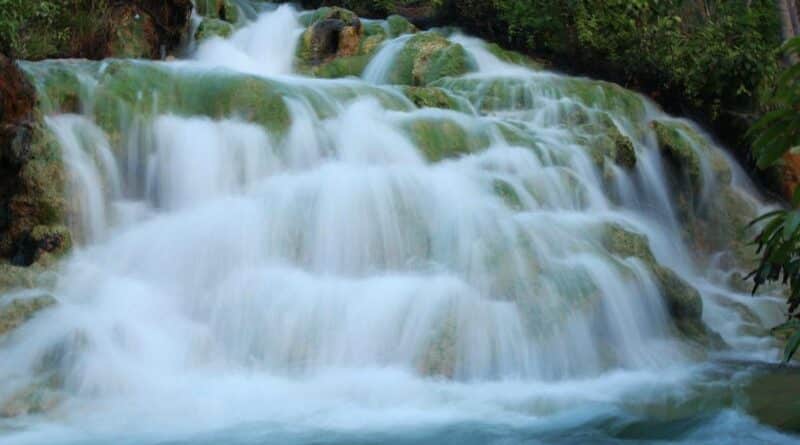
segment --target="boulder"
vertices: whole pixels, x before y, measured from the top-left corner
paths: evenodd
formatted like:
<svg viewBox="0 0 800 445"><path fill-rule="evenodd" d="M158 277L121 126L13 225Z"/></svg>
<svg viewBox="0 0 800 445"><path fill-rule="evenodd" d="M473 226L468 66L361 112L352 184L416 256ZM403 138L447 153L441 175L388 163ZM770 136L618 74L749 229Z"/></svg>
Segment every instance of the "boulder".
<svg viewBox="0 0 800 445"><path fill-rule="evenodd" d="M431 32L417 34L410 38L398 55L393 67L389 81L394 84L405 85L423 86L443 78L463 75L474 69L475 63L461 45L451 42L442 35Z"/></svg>
<svg viewBox="0 0 800 445"><path fill-rule="evenodd" d="M234 30L234 26L230 23L219 19L209 18L203 18L195 33L195 38L198 43L214 37L226 38L233 34Z"/></svg>
<svg viewBox="0 0 800 445"><path fill-rule="evenodd" d="M347 57L357 55L361 47L361 41L364 34L360 19L350 11L340 8L324 8L311 15L312 20L302 37L299 55L302 63L316 67L337 57Z"/></svg>
<svg viewBox="0 0 800 445"><path fill-rule="evenodd" d="M6 335L32 318L40 311L56 304L56 300L50 295L42 295L30 298L17 298L10 302L6 302L0 299L0 336Z"/></svg>
<svg viewBox="0 0 800 445"><path fill-rule="evenodd" d="M617 224L607 224L601 237L602 244L610 253L622 258L634 257L642 261L646 265L659 289L665 305L677 330L683 337L691 342L714 348L722 348L725 344L721 337L706 326L702 319L703 303L700 293L672 270L657 263L652 253L646 236L632 231Z"/></svg>
<svg viewBox="0 0 800 445"><path fill-rule="evenodd" d="M38 111L34 109L37 93L14 62L0 54L0 260L10 261L17 265L27 266L38 260L41 255L48 252L59 253L63 252L70 247L69 233L63 226L58 228L64 219L65 203L63 194L64 186L64 170L59 158L59 151L42 122Z"/></svg>
<svg viewBox="0 0 800 445"><path fill-rule="evenodd" d="M240 14L239 8L230 0L196 0L197 13L206 18L219 19L234 24L238 22Z"/></svg>

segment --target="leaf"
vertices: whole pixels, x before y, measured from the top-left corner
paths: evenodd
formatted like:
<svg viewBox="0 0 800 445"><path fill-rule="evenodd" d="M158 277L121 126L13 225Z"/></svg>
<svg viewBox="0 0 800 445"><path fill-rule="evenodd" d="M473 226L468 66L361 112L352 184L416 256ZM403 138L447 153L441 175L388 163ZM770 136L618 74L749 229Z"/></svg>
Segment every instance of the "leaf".
<svg viewBox="0 0 800 445"><path fill-rule="evenodd" d="M785 210L774 210L776 211L771 211L762 215L761 215L750 222L747 226L747 228L749 228L762 221L766 219L777 215L786 212ZM798 190L800 190L800 187L798 187Z"/></svg>
<svg viewBox="0 0 800 445"><path fill-rule="evenodd" d="M794 333L788 340L784 350L784 358L783 360L785 364L790 361L800 345L800 328L794 332Z"/></svg>
<svg viewBox="0 0 800 445"><path fill-rule="evenodd" d="M786 221L783 228L783 238L788 241L794 234L800 225L800 211L796 210L789 213L786 218Z"/></svg>

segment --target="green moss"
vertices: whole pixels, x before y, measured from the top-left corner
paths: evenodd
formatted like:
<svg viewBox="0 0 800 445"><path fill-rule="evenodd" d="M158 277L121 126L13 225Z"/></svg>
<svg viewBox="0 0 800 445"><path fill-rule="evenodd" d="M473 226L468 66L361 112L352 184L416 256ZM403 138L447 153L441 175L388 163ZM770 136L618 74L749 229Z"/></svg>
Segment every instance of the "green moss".
<svg viewBox="0 0 800 445"><path fill-rule="evenodd" d="M130 7L117 12L118 15L114 17L109 42L109 56L117 58L158 58L160 54L154 54L154 48L158 48L156 26L151 16L140 14L137 9Z"/></svg>
<svg viewBox="0 0 800 445"><path fill-rule="evenodd" d="M51 295L43 295L35 298L20 298L4 304L0 305L0 336L6 335L32 318L40 311L56 304L56 300Z"/></svg>
<svg viewBox="0 0 800 445"><path fill-rule="evenodd" d="M488 43L486 46L487 50L499 59L505 62L533 69L534 70L540 70L544 68L543 63L534 60L517 52L507 50L503 48L495 43Z"/></svg>
<svg viewBox="0 0 800 445"><path fill-rule="evenodd" d="M230 23L222 20L210 18L204 18L200 24L195 34L195 39L199 42L215 37L227 38L234 33L234 26Z"/></svg>
<svg viewBox="0 0 800 445"><path fill-rule="evenodd" d="M439 34L428 32L417 34L408 41L398 55L389 79L390 83L401 85L426 85L444 77L464 75L474 68L474 62L468 55L462 46L451 42Z"/></svg>
<svg viewBox="0 0 800 445"><path fill-rule="evenodd" d="M307 73L321 78L339 78L351 76L360 76L370 61L370 57L366 55L359 55L350 57L340 57L316 67L311 68Z"/></svg>
<svg viewBox="0 0 800 445"><path fill-rule="evenodd" d="M500 179L493 181L493 190L495 194L501 197L507 206L513 210L522 210L524 207L518 195L512 186L507 182Z"/></svg>
<svg viewBox="0 0 800 445"><path fill-rule="evenodd" d="M195 3L197 13L206 18L215 19L219 19L234 24L238 22L240 14L238 6L230 0L196 0Z"/></svg>
<svg viewBox="0 0 800 445"><path fill-rule="evenodd" d="M672 270L657 263L652 253L646 236L636 233L616 224L606 224L601 239L603 246L611 253L619 257L626 258L634 257L640 260L647 266L659 289L676 329L683 337L691 342L710 347L723 348L724 343L718 334L708 329L702 320L703 302L700 293Z"/></svg>
<svg viewBox="0 0 800 445"><path fill-rule="evenodd" d="M457 357L457 321L453 312L447 317L433 336L429 346L425 353L421 358L418 365L419 371L422 375L431 376L438 376L448 378L453 378L455 374L455 368Z"/></svg>
<svg viewBox="0 0 800 445"><path fill-rule="evenodd" d="M282 97L288 92L282 84L264 78L219 71L184 71L160 64L113 61L100 71L95 97L94 109L96 122L109 134L114 134L125 128L136 117L142 119L155 114L168 112L188 116L196 115L214 118L237 118L261 125L271 132L281 134L289 126L290 117Z"/></svg>
<svg viewBox="0 0 800 445"><path fill-rule="evenodd" d="M416 27L403 17L398 15L391 15L386 19L389 30L389 36L393 38L401 35L406 34L413 33L417 31Z"/></svg>
<svg viewBox="0 0 800 445"><path fill-rule="evenodd" d="M450 118L444 117L425 117L412 119L406 124L406 128L412 140L430 162L436 162L450 158L454 158L484 149L489 145L488 135L480 129L468 129Z"/></svg>
<svg viewBox="0 0 800 445"><path fill-rule="evenodd" d="M400 88L407 98L408 97L417 107L424 108L433 108L454 109L458 108L457 104L453 98L444 90L440 88L430 87L420 87L404 86Z"/></svg>
<svg viewBox="0 0 800 445"><path fill-rule="evenodd" d="M703 183L700 155L694 149L690 140L683 131L687 128L682 124L660 121L653 121L651 125L655 133L658 142L659 148L665 157L671 162L678 167L678 169L686 178L693 189L697 191L701 190Z"/></svg>
<svg viewBox="0 0 800 445"><path fill-rule="evenodd" d="M372 55L379 48L381 43L385 40L385 36L382 34L375 34L362 39L360 46L359 53L365 55Z"/></svg>

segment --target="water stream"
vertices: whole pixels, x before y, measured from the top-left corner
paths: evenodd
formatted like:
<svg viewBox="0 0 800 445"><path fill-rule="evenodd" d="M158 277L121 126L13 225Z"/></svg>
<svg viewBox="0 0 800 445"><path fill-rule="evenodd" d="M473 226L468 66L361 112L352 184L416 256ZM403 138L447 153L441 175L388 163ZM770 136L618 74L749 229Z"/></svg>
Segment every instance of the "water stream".
<svg viewBox="0 0 800 445"><path fill-rule="evenodd" d="M44 413L0 419L0 444L133 444L614 443L663 440L667 443L791 443L797 440L758 423L736 403L735 388L749 373L729 360L775 361L779 346L763 330L782 321L780 297L753 298L732 283L730 238L700 249L687 232L686 211L659 148L653 121L676 127L699 162L690 212L702 231L715 221L711 215L728 195L755 214L767 207L742 170L694 124L668 116L647 99L612 85L500 61L481 40L453 34L475 62L473 73L436 82L457 105L454 110L418 107L386 79L409 35L385 41L360 78L321 80L294 74L293 63L302 28L296 10L284 6L261 14L229 38L201 42L187 59L168 62L120 61L50 61L23 64L41 92L56 102L51 83L73 81L81 108L64 113L55 104L45 120L58 141L69 174L70 226L79 244L62 263L50 290L60 304L36 317L0 346L0 401L56 376L59 384L48 390L54 406ZM704 323L732 347L722 350L692 342L674 326L656 267L665 267L701 292ZM629 168L594 158L591 149L611 130L631 140L637 163ZM647 239L653 257L624 255L605 242L611 228ZM458 155L437 156L441 145L458 147Z"/></svg>

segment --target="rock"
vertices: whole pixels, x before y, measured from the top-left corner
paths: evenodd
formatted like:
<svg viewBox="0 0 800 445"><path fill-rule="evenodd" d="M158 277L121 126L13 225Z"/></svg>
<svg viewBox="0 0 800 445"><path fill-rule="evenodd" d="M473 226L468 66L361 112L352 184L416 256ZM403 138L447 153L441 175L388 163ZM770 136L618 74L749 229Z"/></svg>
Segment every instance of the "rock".
<svg viewBox="0 0 800 445"><path fill-rule="evenodd" d="M676 171L680 172L684 177L693 190L697 191L701 190L703 182L700 156L691 145L691 141L682 133L683 127L682 125L669 122L653 121L651 126L656 136L659 149L666 160L674 166Z"/></svg>
<svg viewBox="0 0 800 445"><path fill-rule="evenodd" d="M195 33L195 38L198 43L214 37L226 38L233 34L234 30L234 26L230 23L219 19L209 18L204 18L198 27L197 31Z"/></svg>
<svg viewBox="0 0 800 445"><path fill-rule="evenodd" d="M409 135L415 144L430 162L436 162L446 159L459 157L479 150L488 146L488 140L483 135L472 133L452 119L444 118L426 118L414 119L408 123L407 128Z"/></svg>
<svg viewBox="0 0 800 445"><path fill-rule="evenodd" d="M544 68L545 64L544 62L538 61L514 51L507 50L503 48L495 43L488 43L486 47L494 56L503 61L509 63L529 68L535 70L540 70Z"/></svg>
<svg viewBox="0 0 800 445"><path fill-rule="evenodd" d="M800 380L800 368L785 366L779 367L775 366L764 368L762 364L762 369L756 372L739 391L743 397L747 413L756 418L760 422L788 432L800 433Z"/></svg>
<svg viewBox="0 0 800 445"><path fill-rule="evenodd" d="M56 300L50 295L42 295L34 298L19 298L7 303L0 299L0 337L7 334L35 316L40 311L56 304Z"/></svg>
<svg viewBox="0 0 800 445"><path fill-rule="evenodd" d="M392 70L389 81L394 84L405 85L423 86L445 77L458 76L465 74L474 69L475 63L460 44L452 43L442 36L432 32L418 33L408 41L398 55Z"/></svg>
<svg viewBox="0 0 800 445"><path fill-rule="evenodd" d="M34 117L34 108L36 104L36 96L34 88L12 60L0 54L0 165L19 166L25 163L30 155L30 147L31 135ZM5 187L1 184L11 178L4 174L5 177L0 177L0 194Z"/></svg>
<svg viewBox="0 0 800 445"><path fill-rule="evenodd" d="M313 66L328 62L336 57L346 57L355 55L359 52L363 31L360 19L350 11L340 8L324 8L313 15L314 20L308 27L302 37L300 55L301 61Z"/></svg>
<svg viewBox="0 0 800 445"><path fill-rule="evenodd" d="M0 405L0 418L10 418L43 413L50 411L56 407L61 400L61 394L55 389L59 383L55 378L39 382L33 383L23 388L12 394L10 398Z"/></svg>
<svg viewBox="0 0 800 445"><path fill-rule="evenodd" d="M721 337L706 326L702 319L703 303L700 293L692 286L670 269L657 263L645 235L633 232L617 224L606 224L600 241L609 252L623 258L635 257L641 260L648 268L659 289L665 305L672 319L674 326L685 339L708 347L722 348L725 344Z"/></svg>
<svg viewBox="0 0 800 445"><path fill-rule="evenodd" d="M107 47L106 54L112 57L123 58L136 58L159 59L161 51L158 32L155 21L149 14L145 14L136 6L132 4L126 4L114 8L111 18L110 35Z"/></svg>
<svg viewBox="0 0 800 445"><path fill-rule="evenodd" d="M230 0L196 0L197 13L206 18L217 19L233 24L238 22L240 13L239 8Z"/></svg>
<svg viewBox="0 0 800 445"><path fill-rule="evenodd" d="M417 107L424 108L433 108L456 109L457 105L454 99L449 96L446 91L440 88L430 87L423 87L403 86L402 91Z"/></svg>
<svg viewBox="0 0 800 445"><path fill-rule="evenodd" d="M404 17L397 15L390 15L386 20L389 31L389 36L393 38L405 34L414 33L417 31L416 27L412 24Z"/></svg>
<svg viewBox="0 0 800 445"><path fill-rule="evenodd" d="M64 252L59 246L69 247L69 234L63 227L56 229L62 223L66 206L63 194L64 186L64 172L59 157L59 151L49 132L45 129L38 111L33 108L36 102L36 92L16 65L10 60L0 54L0 210L0 260L9 260L18 265L28 266L38 258L39 254L29 254L32 250L40 253L48 250ZM51 237L44 234L58 232L57 236ZM32 241L36 247L30 248Z"/></svg>

